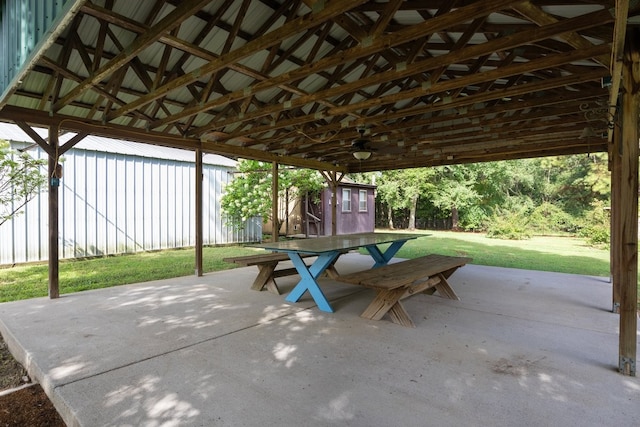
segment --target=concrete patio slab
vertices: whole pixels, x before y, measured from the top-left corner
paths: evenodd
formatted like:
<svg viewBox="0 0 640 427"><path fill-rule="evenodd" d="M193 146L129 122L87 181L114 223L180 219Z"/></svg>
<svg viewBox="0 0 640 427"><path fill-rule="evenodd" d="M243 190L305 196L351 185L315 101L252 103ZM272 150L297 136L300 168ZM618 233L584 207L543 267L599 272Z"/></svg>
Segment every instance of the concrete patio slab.
<svg viewBox="0 0 640 427"><path fill-rule="evenodd" d="M387 426L465 426L640 425L640 380L617 374L618 316L610 312L612 285L604 278L467 265L453 275L449 281L462 300L456 301L421 294L403 301L417 328L404 328L386 320L370 321L358 317L373 297L373 292L322 278L322 286L336 313L321 313L306 294L298 304L287 304L282 296L248 290L258 269L250 267L209 274L65 295L58 300L39 299L0 304L0 328L14 354L43 386L69 426L179 426L188 425L271 426ZM339 260L336 268L343 273L369 268L371 261L368 257L350 253ZM296 276L279 279L279 287L286 292L295 285Z"/></svg>

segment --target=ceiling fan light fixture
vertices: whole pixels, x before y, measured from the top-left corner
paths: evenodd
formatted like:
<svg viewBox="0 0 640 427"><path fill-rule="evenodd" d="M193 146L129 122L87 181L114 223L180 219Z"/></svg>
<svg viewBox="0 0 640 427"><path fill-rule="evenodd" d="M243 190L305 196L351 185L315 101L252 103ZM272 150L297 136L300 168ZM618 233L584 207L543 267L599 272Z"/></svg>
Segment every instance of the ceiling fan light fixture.
<svg viewBox="0 0 640 427"><path fill-rule="evenodd" d="M351 149L352 155L358 160L367 160L371 156L372 152L365 147L369 143L368 139L363 138L364 129L359 129L359 133L361 134L361 137L356 139L352 142Z"/></svg>
<svg viewBox="0 0 640 427"><path fill-rule="evenodd" d="M371 156L371 152L367 151L355 151L351 154L358 160L366 160Z"/></svg>

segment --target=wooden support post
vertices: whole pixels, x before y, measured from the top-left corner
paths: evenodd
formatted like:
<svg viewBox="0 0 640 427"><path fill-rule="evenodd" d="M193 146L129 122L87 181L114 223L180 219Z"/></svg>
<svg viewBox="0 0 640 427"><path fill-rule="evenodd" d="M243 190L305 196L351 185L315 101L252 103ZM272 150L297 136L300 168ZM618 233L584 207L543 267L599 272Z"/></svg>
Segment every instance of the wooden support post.
<svg viewBox="0 0 640 427"><path fill-rule="evenodd" d="M203 275L203 194L203 158L201 149L196 149L195 156L195 234L195 274L199 277Z"/></svg>
<svg viewBox="0 0 640 427"><path fill-rule="evenodd" d="M320 171L331 190L331 232L334 237L337 233L337 191L339 182L344 178L344 173L341 173L339 176L337 171L331 171L327 172L323 171Z"/></svg>
<svg viewBox="0 0 640 427"><path fill-rule="evenodd" d="M610 244L610 266L612 285L613 290L612 295L612 313L619 313L620 307L620 286L623 268L620 255L620 248L622 239L621 232L621 217L622 203L620 194L622 182L621 169L621 143L622 133L620 127L614 129L610 155L611 165L611 214L610 219L611 223Z"/></svg>
<svg viewBox="0 0 640 427"><path fill-rule="evenodd" d="M277 242L279 238L278 204L279 197L278 186L278 163L273 161L272 166L272 196L273 200L272 207L272 242Z"/></svg>
<svg viewBox="0 0 640 427"><path fill-rule="evenodd" d="M622 139L621 178L621 190L620 194L622 237L620 248L620 259L624 266L620 286L620 325L619 348L619 369L622 374L636 376L637 324L638 246L638 169L639 141L638 124L640 96L640 51L639 47L640 30L628 31L626 42L623 68L622 121L623 128Z"/></svg>
<svg viewBox="0 0 640 427"><path fill-rule="evenodd" d="M337 172L332 170L331 177L331 181L330 183L332 196L331 203L331 210L332 214L331 225L331 235L333 236L337 235L337 187L338 189Z"/></svg>
<svg viewBox="0 0 640 427"><path fill-rule="evenodd" d="M48 294L50 299L59 298L60 294L59 289L59 208L59 192L60 178L57 171L58 167L59 153L58 124L49 126L49 144L50 152L48 164L48 184L49 188L48 197L49 242L48 267L48 274L49 278L48 285Z"/></svg>

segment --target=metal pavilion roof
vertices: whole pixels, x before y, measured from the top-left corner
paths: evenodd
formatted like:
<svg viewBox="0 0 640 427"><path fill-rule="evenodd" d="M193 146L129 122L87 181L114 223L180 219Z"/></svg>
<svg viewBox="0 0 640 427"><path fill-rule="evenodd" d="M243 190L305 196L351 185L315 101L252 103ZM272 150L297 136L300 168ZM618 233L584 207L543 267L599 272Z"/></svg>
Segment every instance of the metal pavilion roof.
<svg viewBox="0 0 640 427"><path fill-rule="evenodd" d="M121 0L67 0L49 19L50 28L24 57L21 69L3 80L0 119L34 125L57 123L66 130L250 158L329 170L365 171L607 150L607 134L613 125L619 77L619 62L628 22L633 23L640 13L637 2L590 0L547 0L514 2L501 0L415 1L230 0L222 1L184 0L125 1ZM352 141L361 135L372 156L364 162L352 157ZM13 24L7 12L16 1L3 0L2 44L6 44ZM613 88L602 84L613 77ZM594 132L583 138L585 127ZM33 7L46 2L31 0Z"/></svg>

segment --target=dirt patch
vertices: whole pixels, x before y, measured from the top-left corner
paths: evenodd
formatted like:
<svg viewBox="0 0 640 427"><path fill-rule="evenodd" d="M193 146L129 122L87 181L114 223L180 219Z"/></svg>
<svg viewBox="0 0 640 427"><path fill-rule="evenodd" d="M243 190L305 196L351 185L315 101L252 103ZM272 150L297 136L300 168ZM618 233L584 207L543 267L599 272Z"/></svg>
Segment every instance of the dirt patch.
<svg viewBox="0 0 640 427"><path fill-rule="evenodd" d="M9 351L5 342L0 335L0 391L20 386L26 383L30 382L26 371L13 357Z"/></svg>
<svg viewBox="0 0 640 427"><path fill-rule="evenodd" d="M65 427L65 424L44 392L40 385L36 384L32 386L12 392L0 397L0 427L21 427L25 426L36 427ZM13 357L9 351L4 340L0 334L0 391L12 389L30 382L26 371Z"/></svg>

